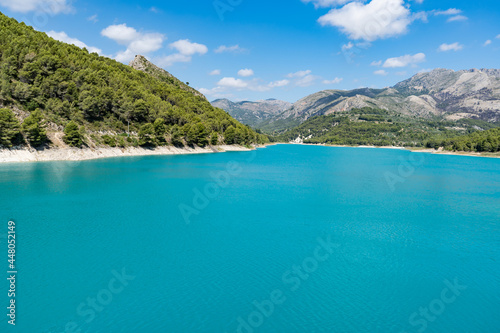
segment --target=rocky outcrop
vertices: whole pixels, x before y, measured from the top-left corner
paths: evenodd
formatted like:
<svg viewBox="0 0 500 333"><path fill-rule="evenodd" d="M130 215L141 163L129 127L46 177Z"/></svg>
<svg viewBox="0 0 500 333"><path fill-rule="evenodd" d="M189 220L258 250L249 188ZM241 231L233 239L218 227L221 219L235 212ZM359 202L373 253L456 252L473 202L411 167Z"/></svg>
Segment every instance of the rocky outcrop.
<svg viewBox="0 0 500 333"><path fill-rule="evenodd" d="M142 55L136 55L134 59L129 63L129 66L135 69L146 73L151 75L156 78L162 81L176 86L183 90L187 91L194 94L196 96L203 97L206 101L206 97L201 93L178 79L167 71L155 65L149 61Z"/></svg>

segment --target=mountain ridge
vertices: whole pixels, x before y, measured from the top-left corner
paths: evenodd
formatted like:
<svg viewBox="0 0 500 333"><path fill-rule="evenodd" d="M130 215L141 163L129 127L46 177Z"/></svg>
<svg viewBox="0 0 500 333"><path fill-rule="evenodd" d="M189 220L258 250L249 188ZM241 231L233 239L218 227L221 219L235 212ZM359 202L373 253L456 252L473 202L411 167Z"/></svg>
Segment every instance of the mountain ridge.
<svg viewBox="0 0 500 333"><path fill-rule="evenodd" d="M500 69L470 69L457 71L439 68L429 72L419 73L390 87L380 89L366 88L361 88L350 90L323 90L304 97L293 103L291 107L278 114L261 121L256 127L268 132L283 131L299 124L315 116L332 114L367 107L389 110L408 116L427 118L441 117L447 120L455 121L463 118L478 119L494 123L500 121Z"/></svg>

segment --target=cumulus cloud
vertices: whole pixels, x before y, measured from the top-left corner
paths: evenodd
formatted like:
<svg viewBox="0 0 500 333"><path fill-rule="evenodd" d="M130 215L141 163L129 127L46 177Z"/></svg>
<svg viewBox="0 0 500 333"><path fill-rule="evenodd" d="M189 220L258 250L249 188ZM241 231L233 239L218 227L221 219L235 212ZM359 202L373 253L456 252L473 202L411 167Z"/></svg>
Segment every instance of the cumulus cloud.
<svg viewBox="0 0 500 333"><path fill-rule="evenodd" d="M176 63L184 63L191 62L192 56L197 54L202 55L207 53L208 49L205 45L197 43L192 42L187 39L183 40L179 40L168 45L170 48L175 50L178 52L159 59L158 62L161 66L170 66Z"/></svg>
<svg viewBox="0 0 500 333"><path fill-rule="evenodd" d="M238 76L245 77L249 77L254 75L254 71L251 69L242 69L238 71Z"/></svg>
<svg viewBox="0 0 500 333"><path fill-rule="evenodd" d="M230 46L222 45L213 51L216 53L226 53L224 52L233 53L241 53L245 51L246 50L242 48L238 45L236 45Z"/></svg>
<svg viewBox="0 0 500 333"><path fill-rule="evenodd" d="M101 35L111 39L121 45L127 46L127 49L118 53L115 58L119 61L124 62L131 60L136 54L145 54L159 50L161 48L166 37L162 34L158 33L142 33L138 31L133 27L129 27L125 24L120 24L118 25L112 25L101 31Z"/></svg>
<svg viewBox="0 0 500 333"><path fill-rule="evenodd" d="M183 40L179 40L175 42L170 44L170 48L176 49L179 53L183 55L190 56L197 54L198 54L202 55L207 53L208 49L205 45L192 42L191 42L187 39Z"/></svg>
<svg viewBox="0 0 500 333"><path fill-rule="evenodd" d="M388 75L388 72L382 69L383 70L378 70L374 72L375 75L386 76Z"/></svg>
<svg viewBox="0 0 500 333"><path fill-rule="evenodd" d="M221 70L217 69L214 70L209 73L209 75L213 76L217 75L221 75Z"/></svg>
<svg viewBox="0 0 500 333"><path fill-rule="evenodd" d="M343 78L339 78L337 77L332 80L323 80L322 83L328 85L337 84L343 81Z"/></svg>
<svg viewBox="0 0 500 333"><path fill-rule="evenodd" d="M417 53L419 54L411 55L406 55L399 57L390 58L385 61L383 65L384 68L397 68L406 67L410 65L415 65L423 62L427 59L424 53Z"/></svg>
<svg viewBox="0 0 500 333"><path fill-rule="evenodd" d="M113 25L109 26L101 31L101 35L111 39L120 44L125 45L130 43L135 40L140 39L141 35L135 28L129 27L125 24L120 24L118 25Z"/></svg>
<svg viewBox="0 0 500 333"><path fill-rule="evenodd" d="M462 45L457 42L456 43L448 44L445 43L440 45L438 49L438 51L442 52L453 51L458 51L463 49L463 45Z"/></svg>
<svg viewBox="0 0 500 333"><path fill-rule="evenodd" d="M70 5L67 0L0 0L0 6L6 7L15 12L20 12L25 13L33 11L38 12L43 12L49 14L69 13L73 11L73 9Z"/></svg>
<svg viewBox="0 0 500 333"><path fill-rule="evenodd" d="M218 86L230 88L235 88L240 89L248 87L248 83L244 81L241 79L237 79L233 77L223 77L217 84Z"/></svg>
<svg viewBox="0 0 500 333"><path fill-rule="evenodd" d="M72 44L78 47L82 48L86 48L89 52L94 53L102 54L102 50L98 48L89 46L83 42L75 38L73 38L69 37L65 32L48 31L47 34L50 37L57 40L68 44Z"/></svg>
<svg viewBox="0 0 500 333"><path fill-rule="evenodd" d="M373 0L366 4L362 2L351 2L340 8L331 10L325 15L320 17L318 21L322 26L333 26L338 28L350 38L355 40L362 39L368 41L372 41L401 35L406 33L408 25L412 22L410 11L405 5L403 0Z"/></svg>

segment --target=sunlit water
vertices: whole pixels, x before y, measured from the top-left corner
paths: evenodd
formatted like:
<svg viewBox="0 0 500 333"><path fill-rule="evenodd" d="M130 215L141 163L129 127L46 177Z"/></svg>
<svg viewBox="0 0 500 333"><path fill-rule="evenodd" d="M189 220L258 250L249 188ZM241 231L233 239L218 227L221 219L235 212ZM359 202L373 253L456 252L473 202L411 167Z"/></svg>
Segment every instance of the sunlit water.
<svg viewBox="0 0 500 333"><path fill-rule="evenodd" d="M0 284L1 332L44 333L52 332L133 333L178 332L384 332L500 332L500 159L419 154L396 150L278 145L250 152L181 156L118 158L80 162L31 163L0 165L0 236L5 235L9 219L16 221L17 245L16 327L7 324L8 286L4 278ZM7 273L7 240L0 237L2 270Z"/></svg>

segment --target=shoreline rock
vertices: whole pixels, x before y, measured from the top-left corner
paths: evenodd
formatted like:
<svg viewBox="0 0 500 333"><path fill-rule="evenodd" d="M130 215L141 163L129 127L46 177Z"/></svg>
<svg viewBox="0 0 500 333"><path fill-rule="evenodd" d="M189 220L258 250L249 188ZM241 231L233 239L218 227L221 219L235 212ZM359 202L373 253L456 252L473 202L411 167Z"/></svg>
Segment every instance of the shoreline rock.
<svg viewBox="0 0 500 333"><path fill-rule="evenodd" d="M175 155L213 153L235 151L250 151L251 149L242 146L224 145L219 146L197 147L192 148L188 147L179 148L171 146L151 148L151 149L139 147L119 148L106 147L94 149L92 148L54 148L41 150L37 150L28 148L14 149L0 149L0 163L40 162L41 161L78 161L116 157L142 156Z"/></svg>

